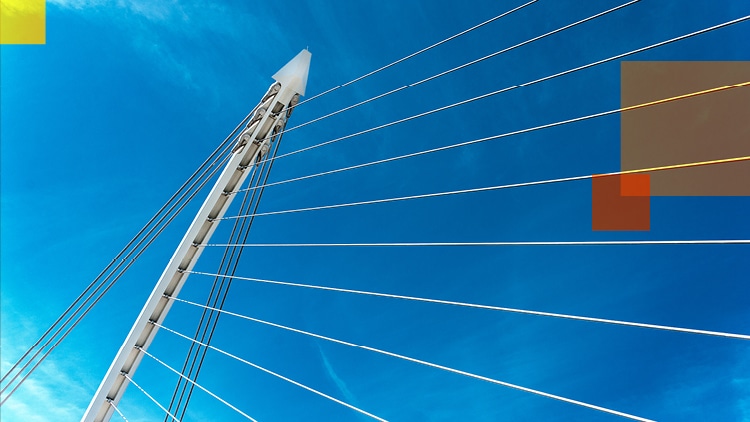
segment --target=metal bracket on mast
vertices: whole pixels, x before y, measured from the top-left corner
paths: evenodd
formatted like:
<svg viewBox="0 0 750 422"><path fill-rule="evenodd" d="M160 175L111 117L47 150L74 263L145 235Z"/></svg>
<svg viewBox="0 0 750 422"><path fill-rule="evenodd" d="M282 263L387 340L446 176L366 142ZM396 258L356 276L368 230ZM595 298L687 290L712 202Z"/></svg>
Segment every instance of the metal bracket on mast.
<svg viewBox="0 0 750 422"><path fill-rule="evenodd" d="M311 54L305 49L272 76L277 82L271 86L256 108L247 126L239 136L229 161L204 202L161 276L97 390L83 417L81 422L102 421L109 420L115 409L110 403L117 405L129 383L128 377L132 377L143 357L141 350L146 350L152 341L158 328L148 321L162 323L173 303L167 298L177 296L203 249L198 246L208 241L231 203L234 192L243 184L250 172L245 171L253 166L270 143L272 136L290 114L300 95L304 95L309 69Z"/></svg>

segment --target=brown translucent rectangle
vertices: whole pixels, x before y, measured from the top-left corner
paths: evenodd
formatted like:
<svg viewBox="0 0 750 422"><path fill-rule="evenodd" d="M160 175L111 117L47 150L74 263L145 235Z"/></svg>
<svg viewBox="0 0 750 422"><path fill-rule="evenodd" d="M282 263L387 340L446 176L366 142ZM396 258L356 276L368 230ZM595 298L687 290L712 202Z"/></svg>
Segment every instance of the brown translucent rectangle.
<svg viewBox="0 0 750 422"><path fill-rule="evenodd" d="M625 112L621 113L621 167L623 171L746 156L750 156L750 87L742 87ZM750 81L750 62L621 62L621 106L625 107L727 85ZM741 162L652 172L650 182L651 196L750 196L750 162Z"/></svg>

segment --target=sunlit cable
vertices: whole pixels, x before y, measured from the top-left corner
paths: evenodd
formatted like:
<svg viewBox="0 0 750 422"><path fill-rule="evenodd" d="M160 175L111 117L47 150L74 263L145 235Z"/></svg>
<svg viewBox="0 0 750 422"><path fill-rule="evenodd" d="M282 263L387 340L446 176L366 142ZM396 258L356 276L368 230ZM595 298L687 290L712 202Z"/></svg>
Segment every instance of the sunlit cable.
<svg viewBox="0 0 750 422"><path fill-rule="evenodd" d="M257 213L253 215L245 215L225 217L226 219L255 217L260 216L275 215L340 208L402 201L409 200L440 197L460 194L482 192L513 188L534 186L590 179L600 176L610 176L628 174L633 174L651 172L673 169L694 167L744 161L750 160L750 156L744 156L724 159L680 164L649 168L629 170L599 174L577 176L518 183L440 192L405 196L337 204Z"/></svg>
<svg viewBox="0 0 750 422"><path fill-rule="evenodd" d="M471 303L418 297L332 287L247 277L230 276L235 279L260 283L321 290L397 299L481 309L532 315L600 323L686 333L739 339L744 340L750 340L750 335L697 329L679 327L610 319L540 311ZM216 276L217 274L195 271L186 271L187 273L208 276ZM173 300L195 304L183 299L173 298Z"/></svg>
<svg viewBox="0 0 750 422"><path fill-rule="evenodd" d="M232 409L247 419L255 422L259 422L225 400L218 396L188 377L184 375L156 357L138 345L136 348L140 351L165 367L198 388Z"/></svg>
<svg viewBox="0 0 750 422"><path fill-rule="evenodd" d="M294 328L234 313L224 310L220 310L220 312L243 319L286 330L343 345L355 348L359 348L413 362L454 373L500 385L572 404L620 416L639 421L652 422L651 420L600 406L541 391L499 380L456 369L376 348L357 344ZM190 304L200 307L205 306L190 302ZM188 303L187 301L179 300L182 302ZM175 297L170 299L177 300Z"/></svg>
<svg viewBox="0 0 750 422"><path fill-rule="evenodd" d="M518 88L527 86L585 69L658 47L728 26L750 19L750 15L746 16L676 37L647 46L581 66L521 84L511 86L484 94L424 112L347 135L278 155L273 159L278 159L310 150L372 132L439 112L460 106Z"/></svg>
<svg viewBox="0 0 750 422"><path fill-rule="evenodd" d="M541 130L620 113L689 98L748 86L750 82L723 86L648 102L579 117L541 125L491 136L428 149L392 157L340 168L265 184L257 187L241 189L235 192L239 192L290 183L367 167L439 152L457 148Z"/></svg>
<svg viewBox="0 0 750 422"><path fill-rule="evenodd" d="M126 422L128 422L128 420L124 415L114 403L112 399L107 399L107 401L109 404L120 417Z"/></svg>
<svg viewBox="0 0 750 422"><path fill-rule="evenodd" d="M183 417L192 396L192 385L187 382L183 383L183 378L178 378L168 408L180 417ZM181 374L187 375L186 379L193 377L196 381L201 370L206 351L195 344L191 343L182 366ZM218 321L218 314L203 310L195 332L194 337L202 342L210 343L213 336L215 326ZM225 277L216 277L209 292L206 304L218 305L222 308L232 280ZM226 248L219 264L219 273L228 271L237 248L232 248L231 257L229 252L230 248ZM233 225L229 239L241 239L237 235L238 230L243 231L249 220L236 220ZM252 210L251 206L258 191L253 191L252 195L245 193L239 210ZM254 171L250 178L250 185L261 183L260 174L265 167L264 164L259 171ZM206 323L206 316L209 317Z"/></svg>
<svg viewBox="0 0 750 422"><path fill-rule="evenodd" d="M298 382L265 368L211 345L200 342L187 336L153 321L149 321L149 323L185 339L225 355L271 375L314 393L320 396L335 402L376 420L387 422L386 420L363 410L362 409L323 393L313 388Z"/></svg>
<svg viewBox="0 0 750 422"><path fill-rule="evenodd" d="M232 248L228 263L226 259L229 252L229 248L227 248L219 268L223 268L224 263L227 263L226 271L219 270L219 272L228 272L233 275L236 270L241 256L244 250L243 248ZM267 183L268 178L275 162L271 161L263 164L256 168L252 175L250 184L260 185ZM243 243L247 241L254 219L252 218L245 220L244 218L239 225L235 224L232 230L231 239L238 228L237 240L241 238ZM265 189L259 190L254 190L250 196L247 210L252 209L252 213L256 213ZM218 316L211 322L211 314L209 317L209 322L204 328L204 332L200 339L203 342L210 343L213 336L214 329L218 321ZM200 354L194 376L196 380L201 370L206 352L206 348L197 351L188 374L192 373L198 354ZM220 294L222 297L218 307L222 309L231 285L231 279L227 280L222 277L220 289L224 286L224 281L227 281L224 291L217 294L214 300L215 307ZM183 417L191 398L193 389L191 385L187 394L181 413L178 411L174 412L181 418ZM275 146L272 151L271 156L276 155L283 139L283 132L276 135ZM187 387L183 387L177 404L178 409L185 393ZM179 382L175 389L175 394L170 404L170 411L179 386ZM203 320L203 314L197 331L196 329L196 340ZM248 198L246 194L243 200L243 204L239 209L243 209ZM190 350L192 350L195 343L191 343ZM209 330L207 340L206 337L206 330ZM208 297L210 301L211 293ZM258 176L254 183L256 175ZM214 288L211 289L213 294ZM190 351L188 355L189 359Z"/></svg>
<svg viewBox="0 0 750 422"><path fill-rule="evenodd" d="M260 247L264 248L279 247L398 247L466 247L489 246L583 246L648 245L739 245L750 244L750 239L708 239L706 240L623 240L601 241L520 241L516 242L510 241L468 242L399 242L357 243L257 243L235 244L204 244L198 246L205 247Z"/></svg>
<svg viewBox="0 0 750 422"><path fill-rule="evenodd" d="M600 174L586 175L519 183L492 186L414 195L388 198L320 206L259 213L252 215L244 215L229 217L224 217L229 219L234 218L244 218L270 215L274 215L341 208L355 206L394 202L409 200L439 197L460 194L482 192L513 188L534 186L590 179L600 176L609 176L660 171L669 169L686 168L725 163L746 161L750 160L750 156L681 164L650 168L612 172Z"/></svg>
<svg viewBox="0 0 750 422"><path fill-rule="evenodd" d="M163 411L175 421L180 422L181 421L172 414L163 406L130 377L127 373L121 371L120 375L124 377L133 385L138 389L145 395Z"/></svg>
<svg viewBox="0 0 750 422"><path fill-rule="evenodd" d="M292 131L328 118L398 92L427 82L492 58L568 29L598 18L615 11L639 2L641 0L631 0L631 1L564 26L495 52L420 80L388 91L362 101L292 127L284 131L287 132Z"/></svg>
<svg viewBox="0 0 750 422"><path fill-rule="evenodd" d="M539 0L532 0L524 4L508 11L502 13L494 17L442 40L399 59L345 83L326 90L307 99L299 103L294 107L298 107L303 104L328 94L341 88L352 84L382 71L416 56L459 37L486 25L510 14L534 3Z"/></svg>

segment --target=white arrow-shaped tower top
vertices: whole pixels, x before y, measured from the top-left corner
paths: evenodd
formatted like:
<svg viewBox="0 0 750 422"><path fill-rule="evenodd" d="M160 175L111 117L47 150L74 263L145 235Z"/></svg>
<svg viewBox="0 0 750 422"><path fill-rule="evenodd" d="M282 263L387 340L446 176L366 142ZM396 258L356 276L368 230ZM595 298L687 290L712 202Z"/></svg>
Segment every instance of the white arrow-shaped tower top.
<svg viewBox="0 0 750 422"><path fill-rule="evenodd" d="M294 92L304 96L305 93L308 76L311 57L311 53L306 49L304 49L273 75L273 79L282 84L282 86L290 89Z"/></svg>

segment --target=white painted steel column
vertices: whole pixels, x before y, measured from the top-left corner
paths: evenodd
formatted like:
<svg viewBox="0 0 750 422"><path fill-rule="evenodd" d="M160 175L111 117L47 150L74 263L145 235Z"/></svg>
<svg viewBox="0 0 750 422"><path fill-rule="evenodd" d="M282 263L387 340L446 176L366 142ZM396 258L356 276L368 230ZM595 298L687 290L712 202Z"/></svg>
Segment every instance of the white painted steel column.
<svg viewBox="0 0 750 422"><path fill-rule="evenodd" d="M124 374L132 377L144 355L137 348L147 349L156 334L157 328L148 321L162 323L172 304L164 296L176 296L180 290L204 248L195 246L208 242L212 235L235 195L228 194L242 186L259 156L266 150L274 135L283 129L290 107L296 104L300 95L304 95L311 56L308 50L303 50L273 76L277 83L273 84L256 108L250 121L239 137L231 158L207 197L164 271L121 347L82 418L82 422L109 420L114 410L109 401L117 405L129 383Z"/></svg>

